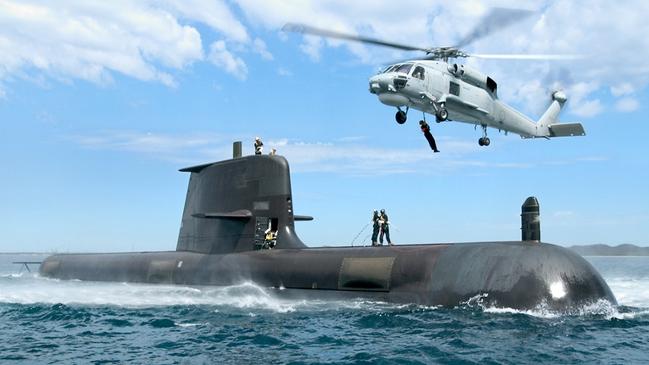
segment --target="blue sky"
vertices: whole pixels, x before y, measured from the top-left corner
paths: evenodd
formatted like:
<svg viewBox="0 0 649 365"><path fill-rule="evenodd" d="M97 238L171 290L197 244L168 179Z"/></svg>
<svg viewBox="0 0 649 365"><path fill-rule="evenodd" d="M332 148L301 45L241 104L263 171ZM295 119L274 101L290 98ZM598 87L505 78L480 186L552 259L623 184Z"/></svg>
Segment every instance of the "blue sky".
<svg viewBox="0 0 649 365"><path fill-rule="evenodd" d="M597 243L649 245L649 155L646 151L647 127L647 41L637 34L648 34L643 3L619 9L605 3L590 3L576 20L574 9L584 9L586 3L534 1L522 4L538 14L470 46L469 51L488 53L581 53L589 57L571 62L468 61L497 80L501 98L536 119L548 102L550 89L560 87L568 94L569 104L560 119L583 122L587 137L546 140L524 140L490 131L491 147L478 147L479 131L464 123L430 124L442 153L432 154L416 123L421 114L412 111L407 124L396 125L393 108L381 104L368 90L367 79L388 61L416 55L278 32L284 22L295 21L422 46L451 44L465 34L491 6L507 6L507 2L460 1L452 7L435 2L376 3L371 10L343 2L285 2L121 1L117 4L67 1L51 5L36 2L4 0L0 3L0 251L109 251L174 250L189 176L176 170L186 166L229 158L233 140L244 141L244 154L251 154L254 135L262 136L267 148L276 147L291 163L295 212L316 217L312 222L296 222L298 235L309 245L348 245L368 222L373 208L386 208L393 223L392 237L398 244L520 239L520 206L527 196L537 196L541 205L543 241L564 245ZM394 25L395 15L404 21ZM358 240L368 237L367 228Z"/></svg>

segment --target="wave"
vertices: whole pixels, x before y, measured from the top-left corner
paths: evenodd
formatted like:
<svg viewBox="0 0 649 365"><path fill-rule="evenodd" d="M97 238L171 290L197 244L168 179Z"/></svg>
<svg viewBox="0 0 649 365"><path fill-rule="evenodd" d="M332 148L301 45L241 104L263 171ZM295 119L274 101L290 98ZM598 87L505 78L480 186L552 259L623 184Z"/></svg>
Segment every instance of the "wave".
<svg viewBox="0 0 649 365"><path fill-rule="evenodd" d="M611 278L606 281L620 304L635 307L649 307L649 279L644 278L624 277L620 277L616 278Z"/></svg>
<svg viewBox="0 0 649 365"><path fill-rule="evenodd" d="M33 304L39 303L52 304L72 304L96 306L105 305L111 305L129 307L145 307L187 305L200 305L229 306L239 308L249 308L266 309L278 312L287 312L292 311L304 304L298 301L281 300L271 295L267 290L252 283L242 283L238 285L223 287L197 287L170 285L158 285L131 283L99 282L87 282L75 280L62 280L42 278L35 275L22 273L0 276L0 303Z"/></svg>
<svg viewBox="0 0 649 365"><path fill-rule="evenodd" d="M214 306L216 312L233 308L251 310L250 315L254 315L258 311L268 311L280 313L294 312L299 309L304 310L358 309L364 310L399 309L405 306L390 303L374 302L366 300L306 300L286 299L277 296L274 289L265 288L250 282L244 282L237 285L220 287L208 286L187 286L107 282L90 282L75 280L63 280L43 278L31 273L0 275L0 303L29 304L55 304L97 306L116 306L133 308L175 306L201 305Z"/></svg>
<svg viewBox="0 0 649 365"><path fill-rule="evenodd" d="M33 273L23 273L0 275L0 303L31 304L57 304L95 306L148 307L200 305L214 306L213 311L247 310L250 315L265 311L284 313L299 311L323 311L344 309L373 312L408 310L414 308L418 311L427 311L440 309L435 307L388 303L361 299L349 300L288 299L278 295L274 289L261 287L251 282L245 282L237 285L222 287L163 285L105 282L87 282L75 280L60 280L40 277ZM531 310L521 310L484 304L486 295L479 295L468 300L456 308L473 310L477 309L486 313L497 314L522 314L542 318L555 318L567 315L572 316L597 316L607 318L630 319L649 315L649 292L645 288L649 287L649 282L644 280L621 279L611 279L609 283L621 306L615 306L604 300L566 312L557 312L542 304Z"/></svg>
<svg viewBox="0 0 649 365"><path fill-rule="evenodd" d="M479 294L462 303L456 308L467 309L478 309L486 313L497 314L521 314L533 317L548 319L553 319L567 317L595 317L610 320L614 319L625 320L648 317L649 313L649 308L644 307L635 307L624 305L615 305L605 299L601 299L595 302L567 310L559 310L553 309L546 303L541 303L534 308L530 309L517 309L506 307L500 307L486 302L487 294Z"/></svg>

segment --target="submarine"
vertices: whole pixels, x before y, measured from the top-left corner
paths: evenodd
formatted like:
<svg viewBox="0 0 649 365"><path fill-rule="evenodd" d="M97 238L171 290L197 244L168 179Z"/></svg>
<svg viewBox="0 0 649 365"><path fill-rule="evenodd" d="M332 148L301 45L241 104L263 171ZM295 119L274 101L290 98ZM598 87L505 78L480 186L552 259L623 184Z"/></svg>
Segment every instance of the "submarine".
<svg viewBox="0 0 649 365"><path fill-rule="evenodd" d="M56 254L45 258L39 269L40 275L47 278L186 285L191 286L226 286L250 282L274 291L279 296L293 298L356 299L431 306L454 307L478 298L485 305L518 309L546 308L564 311L605 300L616 306L616 299L607 284L593 266L577 254L563 247L540 241L539 202L530 196L521 207L522 241L395 245L374 247L307 247L295 232L295 222L313 218L294 214L288 161L280 155L241 155L241 142L234 142L232 159L180 169L190 175L176 250L159 252L99 253Z"/></svg>

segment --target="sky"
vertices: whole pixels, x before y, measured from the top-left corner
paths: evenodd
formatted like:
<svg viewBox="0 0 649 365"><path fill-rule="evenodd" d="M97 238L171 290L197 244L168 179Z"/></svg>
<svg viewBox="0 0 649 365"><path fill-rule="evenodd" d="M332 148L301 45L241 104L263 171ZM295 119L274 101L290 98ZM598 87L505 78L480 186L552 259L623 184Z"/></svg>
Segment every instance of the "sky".
<svg viewBox="0 0 649 365"><path fill-rule="evenodd" d="M649 8L644 1L627 1L623 7L607 1L379 1L365 2L333 1L173 0L62 1L0 0L0 252L80 252L175 250L189 175L177 170L184 167L231 158L232 141L243 141L243 154L252 154L254 136L261 136L267 149L274 148L290 162L295 213L316 217L312 222L296 222L296 231L308 246L367 244L372 209L386 209L392 223L391 236L396 243L431 243L520 240L520 207L528 196L537 196L541 207L542 241L565 246L600 243L649 245L649 156L647 152L649 84ZM382 104L368 90L368 78L391 62L421 55L279 31L287 21L425 47L451 45L463 38L493 6L533 10L532 16L466 46L467 53L572 54L581 58L561 61L461 60L498 81L500 99L536 120L549 104L551 91L562 89L570 98L559 119L584 123L586 137L527 140L489 130L490 147L477 146L481 131L463 123L430 123L441 153L433 154L417 125L422 113L411 111L406 125L394 122L395 109Z"/></svg>

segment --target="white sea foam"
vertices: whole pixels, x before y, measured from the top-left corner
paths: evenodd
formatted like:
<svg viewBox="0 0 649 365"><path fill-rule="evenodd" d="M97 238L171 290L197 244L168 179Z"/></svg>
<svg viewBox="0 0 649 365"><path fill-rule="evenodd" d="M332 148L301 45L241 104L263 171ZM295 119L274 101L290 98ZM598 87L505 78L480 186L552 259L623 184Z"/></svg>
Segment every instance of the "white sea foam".
<svg viewBox="0 0 649 365"><path fill-rule="evenodd" d="M503 314L523 314L528 315L533 317L544 318L548 319L551 318L556 318L561 316L564 314L548 309L545 305L540 305L533 309L521 310L504 307L484 307L484 311L488 313Z"/></svg>
<svg viewBox="0 0 649 365"><path fill-rule="evenodd" d="M33 275L22 275L18 277L11 275L0 276L0 302L25 304L42 303L53 303L91 305L112 305L130 307L142 307L184 305L203 305L226 306L237 308L247 308L264 309L282 313L294 311L298 307L307 305L306 301L287 300L279 299L273 296L271 291L251 283L244 283L237 285L225 287L194 287L170 285L152 285L146 284L72 281L41 278Z"/></svg>
<svg viewBox="0 0 649 365"><path fill-rule="evenodd" d="M487 292L473 296L466 301L461 303L459 307L465 307L478 308L487 313L502 314L523 314L536 317L545 318L555 318L564 314L553 310L545 303L541 303L532 309L527 309L523 310L506 307L501 307L491 304L487 304L488 295Z"/></svg>
<svg viewBox="0 0 649 365"><path fill-rule="evenodd" d="M619 319L628 319L643 315L649 314L649 310L635 308L625 309L620 313L620 307L613 304L607 300L601 299L593 303L584 305L580 307L567 310L557 310L553 308L545 302L540 303L532 309L516 309L508 307L500 307L496 305L487 303L488 294L479 294L462 303L459 307L479 308L486 313L503 314L523 314L535 317L550 319L568 316L602 316L608 319L616 318Z"/></svg>
<svg viewBox="0 0 649 365"><path fill-rule="evenodd" d="M173 324L179 327L197 327L205 325L205 323L176 323L176 322Z"/></svg>
<svg viewBox="0 0 649 365"><path fill-rule="evenodd" d="M627 306L649 308L649 279L644 278L622 277L612 278L607 280L607 282L617 299L619 304Z"/></svg>
<svg viewBox="0 0 649 365"><path fill-rule="evenodd" d="M22 304L43 303L54 303L89 305L112 305L130 307L170 306L175 305L213 305L215 311L225 310L222 306L247 310L252 314L267 310L280 313L292 312L298 310L314 311L347 309L376 312L404 309L405 305L358 299L342 300L307 300L285 299L275 290L258 286L250 282L226 287L199 287L121 283L102 283L73 280L68 281L42 278L32 273L25 272L17 273L0 274L0 303L18 303ZM626 319L649 315L649 276L644 268L645 261L634 260L632 266L626 265L610 264L602 269L602 274L622 307L622 313L608 302L595 304L578 309L569 314L584 315L602 315L608 318ZM519 310L484 305L485 295L479 295L462 304L458 307L477 307L489 313L520 313L541 318L552 318L566 314L552 311L548 306L540 305L532 310ZM427 309L436 309L436 307L420 307Z"/></svg>

